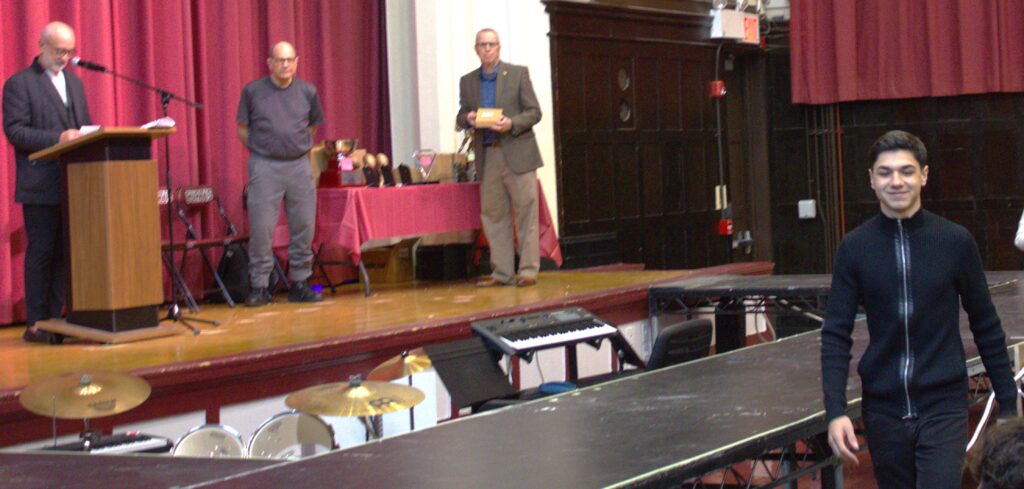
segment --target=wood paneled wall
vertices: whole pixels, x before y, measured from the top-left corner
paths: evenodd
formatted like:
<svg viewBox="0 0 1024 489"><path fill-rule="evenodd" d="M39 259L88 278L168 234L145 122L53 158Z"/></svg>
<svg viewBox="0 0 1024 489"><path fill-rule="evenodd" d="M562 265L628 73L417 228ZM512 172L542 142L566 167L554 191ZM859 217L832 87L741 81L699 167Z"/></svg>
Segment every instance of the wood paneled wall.
<svg viewBox="0 0 1024 489"><path fill-rule="evenodd" d="M745 114L723 103L722 112L726 159L720 171L716 138L716 111L708 90L715 71L716 44L706 39L710 24L706 2L686 1L671 2L673 10L658 10L601 3L585 4L552 0L545 2L550 16L559 211L562 236L617 232L623 261L644 263L651 268L694 268L733 261L731 238L715 234L721 212L715 209L715 184L734 181L741 187L729 187L733 195L748 195L743 186L750 186L744 149L734 144L747 131ZM750 228L750 207L742 197L733 212L737 229ZM742 70L720 73L732 86L743 87ZM740 251L737 258L753 257Z"/></svg>

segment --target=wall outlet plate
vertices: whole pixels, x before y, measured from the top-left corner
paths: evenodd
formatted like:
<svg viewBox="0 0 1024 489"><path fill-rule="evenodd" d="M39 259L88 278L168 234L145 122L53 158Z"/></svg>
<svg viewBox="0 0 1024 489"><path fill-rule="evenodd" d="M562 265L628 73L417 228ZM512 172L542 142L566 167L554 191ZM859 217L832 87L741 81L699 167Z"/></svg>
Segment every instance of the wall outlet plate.
<svg viewBox="0 0 1024 489"><path fill-rule="evenodd" d="M806 199L798 201L798 217L801 219L816 219L816 201L813 199Z"/></svg>

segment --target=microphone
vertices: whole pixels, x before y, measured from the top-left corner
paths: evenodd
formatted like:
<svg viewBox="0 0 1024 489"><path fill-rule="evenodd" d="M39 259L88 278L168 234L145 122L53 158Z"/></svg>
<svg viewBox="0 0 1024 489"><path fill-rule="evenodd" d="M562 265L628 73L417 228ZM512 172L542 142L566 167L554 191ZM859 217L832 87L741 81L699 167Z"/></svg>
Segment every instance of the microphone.
<svg viewBox="0 0 1024 489"><path fill-rule="evenodd" d="M105 66L95 63L83 60L79 57L76 56L71 59L71 65L84 68L90 70L102 72L108 72L108 70Z"/></svg>

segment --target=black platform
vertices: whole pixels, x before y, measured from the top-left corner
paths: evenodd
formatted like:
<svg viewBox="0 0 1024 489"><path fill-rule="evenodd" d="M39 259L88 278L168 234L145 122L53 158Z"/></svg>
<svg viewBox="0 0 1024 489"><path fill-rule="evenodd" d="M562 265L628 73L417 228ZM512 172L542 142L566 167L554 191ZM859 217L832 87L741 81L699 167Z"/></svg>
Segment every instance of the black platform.
<svg viewBox="0 0 1024 489"><path fill-rule="evenodd" d="M207 487L502 488L678 487L683 481L809 437L819 437L825 428L820 385L819 335L813 331L808 333L564 394L441 424L435 427L289 463L244 470L187 487ZM994 288L993 297L1010 344L1024 344L1024 295L1020 281ZM961 330L969 365L975 370L980 364L965 317L961 316ZM859 416L860 384L852 367L848 391L851 415ZM855 330L854 364L866 345L867 327L860 322ZM988 275L991 283L1024 278L1024 272L995 272ZM110 465L108 470L130 478L134 467ZM0 475L19 476L17 468L0 465Z"/></svg>

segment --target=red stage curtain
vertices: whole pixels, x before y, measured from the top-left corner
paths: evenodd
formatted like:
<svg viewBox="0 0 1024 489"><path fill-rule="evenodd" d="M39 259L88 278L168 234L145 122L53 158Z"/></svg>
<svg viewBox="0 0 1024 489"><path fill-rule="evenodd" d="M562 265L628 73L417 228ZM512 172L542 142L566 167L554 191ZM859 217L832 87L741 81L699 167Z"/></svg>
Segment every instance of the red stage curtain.
<svg viewBox="0 0 1024 489"><path fill-rule="evenodd" d="M245 227L240 195L246 180L246 152L237 138L235 117L241 89L246 83L267 73L266 57L270 46L281 39L293 42L300 57L298 76L317 86L325 113L325 123L316 138L358 137L363 148L390 153L390 138L383 0L5 0L0 3L0 25L4 40L0 49L0 74L4 80L29 64L38 51L40 29L51 20L63 20L76 30L79 56L204 104L206 110L194 111L172 101L168 114L178 122L178 132L170 138L173 185L214 184L234 222ZM24 320L23 263L25 240L20 206L13 202L15 170L13 147L0 135L0 325ZM76 69L85 84L94 123L108 126L137 125L159 117L161 110L159 96L105 74ZM153 148L161 167L161 186L164 182L162 145Z"/></svg>
<svg viewBox="0 0 1024 489"><path fill-rule="evenodd" d="M912 1L872 0L792 0L791 5L791 82L793 103L823 104L858 100L933 97L996 92L1022 92L1024 88L1024 9L1020 0L926 0Z"/></svg>

